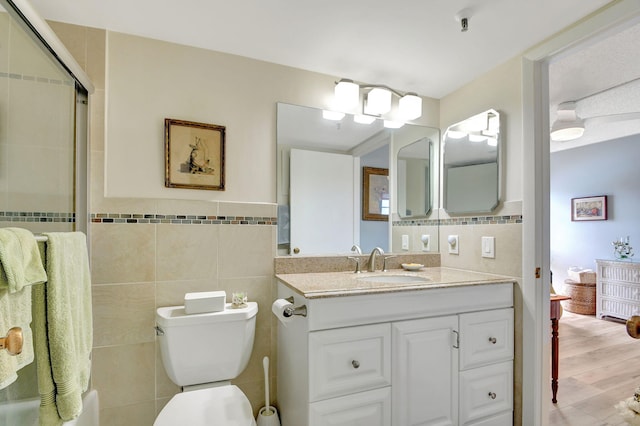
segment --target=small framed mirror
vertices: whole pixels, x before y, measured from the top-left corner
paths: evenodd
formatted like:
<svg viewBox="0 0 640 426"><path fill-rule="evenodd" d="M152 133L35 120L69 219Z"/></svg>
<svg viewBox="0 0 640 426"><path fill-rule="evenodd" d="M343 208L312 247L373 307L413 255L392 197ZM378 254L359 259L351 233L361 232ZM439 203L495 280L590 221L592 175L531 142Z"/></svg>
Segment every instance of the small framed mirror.
<svg viewBox="0 0 640 426"><path fill-rule="evenodd" d="M397 211L400 218L404 219L418 217L424 217L428 215L432 207L431 175L432 171L432 141L428 138L422 138L399 149L396 162L397 184Z"/></svg>
<svg viewBox="0 0 640 426"><path fill-rule="evenodd" d="M479 213L490 213L498 206L500 199L500 152L501 148L500 127L500 114L495 110L491 109L464 120L449 127L444 134L442 147L443 151L443 182L444 186L443 203L444 209L450 214Z"/></svg>

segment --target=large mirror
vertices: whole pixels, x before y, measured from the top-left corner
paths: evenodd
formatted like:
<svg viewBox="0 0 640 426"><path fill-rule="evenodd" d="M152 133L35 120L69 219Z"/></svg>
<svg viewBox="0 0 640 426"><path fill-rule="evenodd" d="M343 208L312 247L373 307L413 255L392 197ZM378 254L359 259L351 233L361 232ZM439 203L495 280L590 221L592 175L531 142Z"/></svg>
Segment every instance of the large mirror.
<svg viewBox="0 0 640 426"><path fill-rule="evenodd" d="M404 251L421 251L426 248L417 242L428 232L434 242L438 230L412 229L432 225L426 221L433 210L431 202L437 183L434 177L433 154L434 141L439 141L439 129L407 124L398 129L386 129L380 119L369 124L357 123L350 114L338 120L325 118L322 110L283 103L277 103L277 184L278 210L278 255L321 255L350 253L357 245L365 254L380 246L385 252L402 251L401 246L394 243L397 226L403 228L400 234L415 241ZM415 218L422 218L420 222L408 223ZM400 208L398 194L402 194L402 203ZM397 179L396 174L399 169L402 180ZM437 243L432 243L433 251L437 251ZM414 182L414 175L419 178L419 182Z"/></svg>
<svg viewBox="0 0 640 426"><path fill-rule="evenodd" d="M444 134L442 146L443 154L443 181L444 187L443 202L444 208L449 214L486 213L492 212L498 205L500 200L500 114L492 108L449 127Z"/></svg>

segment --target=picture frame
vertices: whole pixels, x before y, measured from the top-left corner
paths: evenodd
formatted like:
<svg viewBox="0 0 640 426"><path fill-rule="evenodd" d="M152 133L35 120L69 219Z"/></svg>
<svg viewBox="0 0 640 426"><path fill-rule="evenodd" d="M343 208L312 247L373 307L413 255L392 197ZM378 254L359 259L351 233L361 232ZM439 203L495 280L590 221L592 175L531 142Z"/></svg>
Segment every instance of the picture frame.
<svg viewBox="0 0 640 426"><path fill-rule="evenodd" d="M363 167L362 200L362 220L369 221L389 221L390 206L389 189L388 169L384 168Z"/></svg>
<svg viewBox="0 0 640 426"><path fill-rule="evenodd" d="M580 197L571 199L571 221L588 221L607 220L607 195L602 195L600 196Z"/></svg>
<svg viewBox="0 0 640 426"><path fill-rule="evenodd" d="M165 130L164 134L165 152L165 187L225 191L225 126L165 118Z"/></svg>

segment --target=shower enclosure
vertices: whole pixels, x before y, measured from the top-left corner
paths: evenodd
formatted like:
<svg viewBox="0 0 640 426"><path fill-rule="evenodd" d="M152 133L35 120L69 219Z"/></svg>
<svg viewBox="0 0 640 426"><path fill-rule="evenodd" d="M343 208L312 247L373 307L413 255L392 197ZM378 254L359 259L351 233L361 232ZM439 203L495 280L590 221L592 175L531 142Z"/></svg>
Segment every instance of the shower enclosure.
<svg viewBox="0 0 640 426"><path fill-rule="evenodd" d="M0 0L0 227L22 227L37 233L48 231L87 231L88 211L87 188L87 144L88 94L94 89L87 77L50 29L27 2ZM19 379L0 391L0 404L6 405L38 396L35 362L19 371ZM5 413L12 410L0 410L0 425L23 425L24 420ZM0 330L2 336L8 330Z"/></svg>

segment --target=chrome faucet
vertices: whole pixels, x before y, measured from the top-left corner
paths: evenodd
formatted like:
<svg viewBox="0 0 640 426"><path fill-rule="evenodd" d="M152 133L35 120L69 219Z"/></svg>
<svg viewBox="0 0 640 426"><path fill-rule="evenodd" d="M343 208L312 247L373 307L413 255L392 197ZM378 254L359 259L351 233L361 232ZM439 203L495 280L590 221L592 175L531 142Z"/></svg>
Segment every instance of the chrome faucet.
<svg viewBox="0 0 640 426"><path fill-rule="evenodd" d="M379 253L379 255L383 255L384 253L383 249L379 247L375 247L372 251L369 257L368 270L370 272L375 272L375 267L376 257Z"/></svg>
<svg viewBox="0 0 640 426"><path fill-rule="evenodd" d="M351 249L351 252L354 252L358 254L362 254L362 251L360 247L356 244L354 244Z"/></svg>

